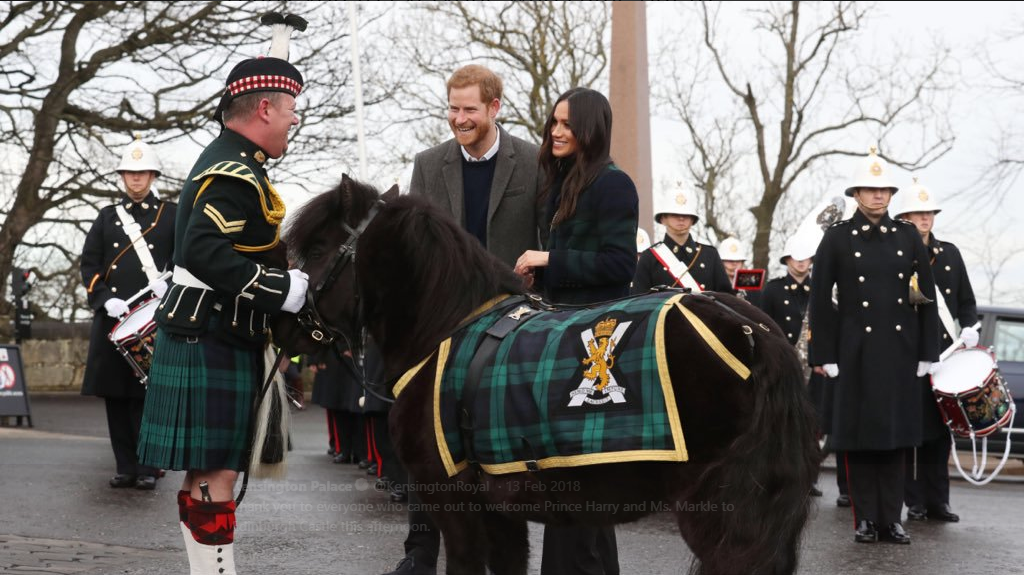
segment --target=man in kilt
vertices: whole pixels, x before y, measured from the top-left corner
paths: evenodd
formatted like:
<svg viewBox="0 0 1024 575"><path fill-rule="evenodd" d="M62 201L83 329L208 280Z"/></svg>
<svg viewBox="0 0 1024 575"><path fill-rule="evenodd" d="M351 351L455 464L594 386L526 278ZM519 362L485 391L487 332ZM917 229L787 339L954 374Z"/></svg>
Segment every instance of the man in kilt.
<svg viewBox="0 0 1024 575"><path fill-rule="evenodd" d="M286 210L268 177L265 162L286 153L289 129L298 122L295 99L302 89L303 77L286 59L267 57L242 61L230 73L215 117L225 129L202 153L186 179L179 201L172 284L157 310L158 334L139 444L140 462L160 468L188 471L178 498L180 524L193 573L235 574L232 542L235 523L233 487L239 472L247 467L253 402L264 377L264 357L273 316L281 312L298 312L304 301L308 276L297 270L288 270L279 241L279 227Z"/></svg>

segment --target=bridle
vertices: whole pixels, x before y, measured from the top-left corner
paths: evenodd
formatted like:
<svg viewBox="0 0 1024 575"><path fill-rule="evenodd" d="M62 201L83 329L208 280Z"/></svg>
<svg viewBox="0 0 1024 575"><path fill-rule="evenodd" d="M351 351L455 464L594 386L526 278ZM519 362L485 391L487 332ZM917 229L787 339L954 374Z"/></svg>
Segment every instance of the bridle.
<svg viewBox="0 0 1024 575"><path fill-rule="evenodd" d="M364 367L367 331L365 327L365 315L359 291L358 281L354 281L355 308L356 312L355 331L358 336L358 341L348 337L344 332L328 323L318 310L317 303L323 291L333 286L347 266L355 261L356 253L356 245L360 237L385 205L383 201L378 199L371 206L369 212L354 229L343 221L341 226L349 235L348 239L338 247L327 267L327 273L322 276L313 289L306 292L306 302L297 314L297 320L300 326L309 336L320 344L333 347L343 364L349 367L366 392L381 400L392 404L393 400L372 389L372 385L367 380ZM343 339L352 355L353 366L344 361L345 355L340 343Z"/></svg>
<svg viewBox="0 0 1024 575"><path fill-rule="evenodd" d="M324 345L331 345L339 339L350 340L345 334L324 320L317 307L317 303L323 291L333 285L347 266L355 261L357 241L384 205L383 201L377 200L371 207L368 213L355 229L342 221L342 227L349 235L348 239L338 247L327 268L327 273L323 275L312 290L307 290L304 304L297 315L297 320L300 325L311 338ZM362 328L362 307L359 303L358 287L356 287L356 299L357 327Z"/></svg>

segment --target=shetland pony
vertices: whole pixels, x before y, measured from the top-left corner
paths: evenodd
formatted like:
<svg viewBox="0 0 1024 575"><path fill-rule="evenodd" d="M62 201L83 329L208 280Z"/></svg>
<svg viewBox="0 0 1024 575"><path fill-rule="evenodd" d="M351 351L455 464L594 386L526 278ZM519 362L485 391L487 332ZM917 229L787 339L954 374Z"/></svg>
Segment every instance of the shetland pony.
<svg viewBox="0 0 1024 575"><path fill-rule="evenodd" d="M426 359L426 363L405 386L390 411L391 434L398 457L410 472L412 484L444 536L448 574L482 575L487 567L497 575L525 575L528 563L527 521L560 524L608 525L632 521L655 511L674 513L681 535L694 554L690 573L784 574L796 571L800 538L808 515L810 493L820 460L813 415L795 351L775 324L752 305L726 294L686 296L685 304L751 372L744 381L724 364L679 312L665 316L664 343L670 377L689 457L685 462L611 463L494 475L468 468L449 478L435 440L432 404L437 347L479 306L500 294L524 294L521 280L445 214L420 197L399 196L396 187L381 195L370 186L343 177L340 185L307 203L290 225L286 239L299 266L310 275L310 293L303 325L294 314L282 314L274 328L275 341L290 351L313 352L335 336L357 350L364 326L379 347L391 381Z"/></svg>

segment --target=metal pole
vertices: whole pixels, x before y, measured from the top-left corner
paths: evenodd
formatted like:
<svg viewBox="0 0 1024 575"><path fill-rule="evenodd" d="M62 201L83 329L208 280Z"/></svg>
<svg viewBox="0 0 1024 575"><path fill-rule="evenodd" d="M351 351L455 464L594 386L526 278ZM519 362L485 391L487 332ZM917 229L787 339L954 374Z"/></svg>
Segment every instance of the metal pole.
<svg viewBox="0 0 1024 575"><path fill-rule="evenodd" d="M359 161L358 179L366 180L366 158L364 124L362 84L361 79L360 53L358 35L358 25L357 2L349 1L347 5L350 23L351 45L351 55L355 93L355 111L357 127L357 146Z"/></svg>

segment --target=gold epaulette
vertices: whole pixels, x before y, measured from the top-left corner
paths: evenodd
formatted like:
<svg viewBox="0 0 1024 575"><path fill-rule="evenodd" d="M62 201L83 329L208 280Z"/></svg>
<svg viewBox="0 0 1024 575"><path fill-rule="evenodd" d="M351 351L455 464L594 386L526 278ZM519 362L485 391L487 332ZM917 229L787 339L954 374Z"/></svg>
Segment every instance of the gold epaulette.
<svg viewBox="0 0 1024 575"><path fill-rule="evenodd" d="M215 164L193 178L193 181L206 180L195 197L196 203L201 194L215 177L220 176L230 177L242 180L248 183L256 189L259 195L261 209L266 220L270 225L278 226L284 218L285 212L285 205L269 181L265 177L262 185L256 174L244 163L233 161L224 161Z"/></svg>

